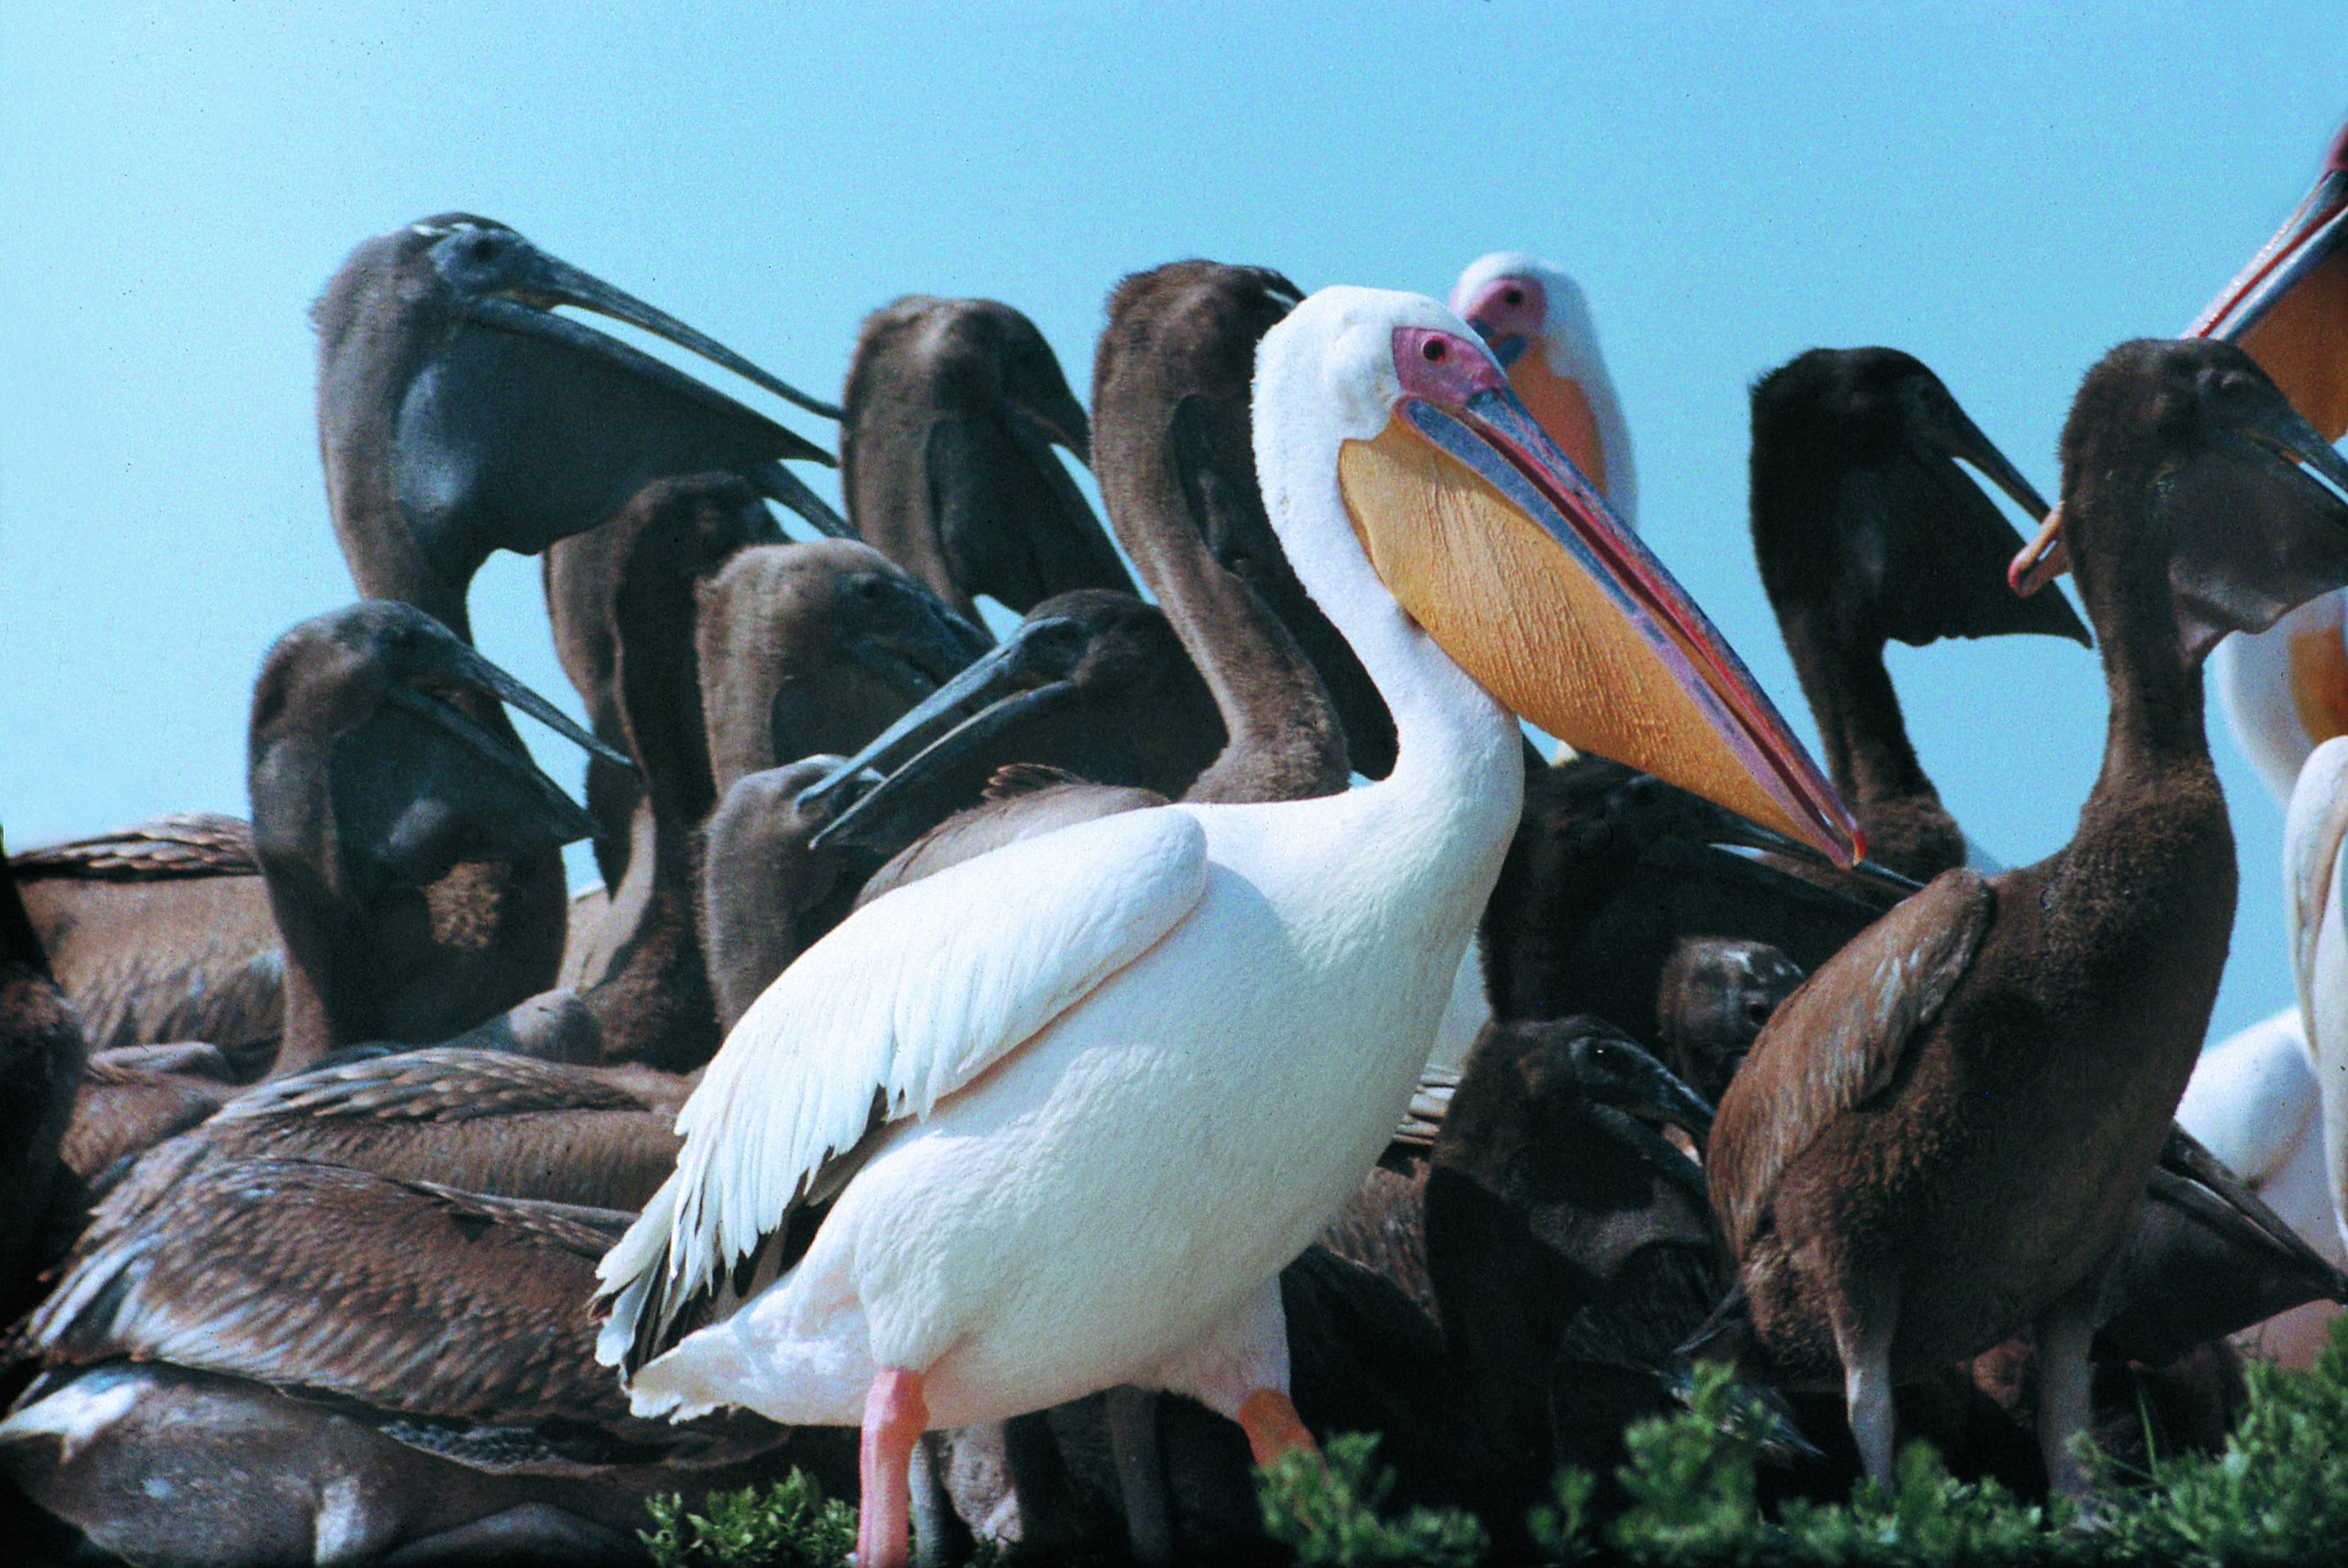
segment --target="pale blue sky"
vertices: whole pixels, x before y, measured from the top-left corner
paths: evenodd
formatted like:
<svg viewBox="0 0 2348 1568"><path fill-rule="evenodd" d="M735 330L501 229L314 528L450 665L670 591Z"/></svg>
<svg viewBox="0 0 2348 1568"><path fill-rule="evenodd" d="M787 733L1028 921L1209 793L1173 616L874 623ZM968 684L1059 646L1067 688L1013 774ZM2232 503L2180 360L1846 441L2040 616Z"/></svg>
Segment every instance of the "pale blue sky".
<svg viewBox="0 0 2348 1568"><path fill-rule="evenodd" d="M17 845L184 807L241 811L247 684L270 639L350 594L324 511L312 421L310 301L345 251L369 234L451 207L486 212L815 391L837 388L860 316L902 292L996 295L1033 314L1083 386L1106 292L1123 272L1192 253L1281 267L1308 289L1342 281L1442 293L1464 262L1490 249L1528 248L1564 264L1587 288L1638 445L1646 534L1807 734L1808 723L1753 572L1744 526L1746 383L1810 344L1895 343L1933 364L1989 433L2052 495L2055 433L2078 375L2116 340L2178 330L2291 208L2348 99L2330 6L1888 6L1041 5L943 9L867 4L778 5L15 5L0 15L0 821ZM1973 836L2012 862L2044 854L2067 836L2099 758L2105 702L2096 661L2069 644L2013 640L1894 655L1923 758ZM2285 1003L2277 808L2220 734L2216 743L2240 835L2244 896L2219 1030ZM473 619L485 651L575 709L548 646L534 562L501 556L475 585Z"/></svg>

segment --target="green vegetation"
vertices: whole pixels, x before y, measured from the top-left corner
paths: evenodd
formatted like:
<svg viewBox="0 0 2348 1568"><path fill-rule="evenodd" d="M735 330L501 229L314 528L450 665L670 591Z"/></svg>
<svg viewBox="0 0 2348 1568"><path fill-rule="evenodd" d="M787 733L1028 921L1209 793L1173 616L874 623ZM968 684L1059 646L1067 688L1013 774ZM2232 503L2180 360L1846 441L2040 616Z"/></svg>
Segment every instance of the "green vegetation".
<svg viewBox="0 0 2348 1568"><path fill-rule="evenodd" d="M1922 1443L1904 1451L1890 1497L1865 1484L1849 1503L1791 1502L1769 1518L1756 1499L1761 1435L1740 1415L1737 1393L1725 1374L1700 1373L1684 1412L1639 1424L1625 1435L1630 1460L1617 1473L1629 1507L1601 1522L1591 1509L1595 1478L1569 1470L1529 1521L1533 1546L1550 1563L1622 1563L1651 1568L1738 1565L1742 1568L1991 1568L2156 1563L2191 1568L2248 1568L2348 1561L2348 1320L2308 1374L2249 1368L2250 1409L2220 1455L2157 1458L2147 1473L2131 1473L2099 1457L2099 1496L2092 1518L2022 1503L1995 1484L1958 1482ZM1461 1512L1420 1508L1387 1514L1393 1477L1375 1464L1375 1439L1351 1433L1333 1440L1323 1461L1292 1454L1263 1471L1261 1498L1267 1532L1309 1568L1473 1568L1489 1550L1483 1524ZM707 1518L685 1515L675 1498L653 1507L657 1530L644 1536L661 1568L835 1568L852 1547L854 1512L798 1474L767 1492L712 1496Z"/></svg>
<svg viewBox="0 0 2348 1568"><path fill-rule="evenodd" d="M1379 1511L1393 1485L1392 1472L1375 1468L1375 1437L1348 1432L1333 1438L1321 1459L1300 1451L1282 1455L1263 1471L1260 1498L1266 1531L1274 1541L1292 1549L1303 1568L1363 1568L1425 1564L1432 1568L1473 1568L1485 1555L1488 1542L1481 1523L1463 1512L1414 1508L1395 1521L1381 1519Z"/></svg>
<svg viewBox="0 0 2348 1568"><path fill-rule="evenodd" d="M658 1568L840 1568L855 1548L856 1510L842 1500L824 1498L817 1482L795 1468L787 1479L771 1486L762 1497L756 1488L708 1496L706 1515L686 1514L679 1496L651 1500L647 1505L657 1528L639 1533Z"/></svg>

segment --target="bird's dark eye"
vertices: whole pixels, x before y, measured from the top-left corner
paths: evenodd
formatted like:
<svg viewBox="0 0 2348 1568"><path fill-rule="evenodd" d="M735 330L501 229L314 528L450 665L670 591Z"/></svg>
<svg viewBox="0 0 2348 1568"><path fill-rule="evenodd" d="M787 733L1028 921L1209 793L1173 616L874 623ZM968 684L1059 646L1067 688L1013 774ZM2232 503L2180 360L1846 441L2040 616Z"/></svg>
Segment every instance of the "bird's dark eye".
<svg viewBox="0 0 2348 1568"><path fill-rule="evenodd" d="M886 588L878 579L867 577L859 580L856 586L856 591L860 598L869 604L878 604L885 597Z"/></svg>
<svg viewBox="0 0 2348 1568"><path fill-rule="evenodd" d="M1525 301L1524 291L1519 287L1511 287L1505 291L1503 296L1505 302L1510 305L1521 305Z"/></svg>
<svg viewBox="0 0 2348 1568"><path fill-rule="evenodd" d="M1423 343L1422 354L1424 358L1432 363L1439 363L1447 356L1447 347L1441 340L1431 338Z"/></svg>

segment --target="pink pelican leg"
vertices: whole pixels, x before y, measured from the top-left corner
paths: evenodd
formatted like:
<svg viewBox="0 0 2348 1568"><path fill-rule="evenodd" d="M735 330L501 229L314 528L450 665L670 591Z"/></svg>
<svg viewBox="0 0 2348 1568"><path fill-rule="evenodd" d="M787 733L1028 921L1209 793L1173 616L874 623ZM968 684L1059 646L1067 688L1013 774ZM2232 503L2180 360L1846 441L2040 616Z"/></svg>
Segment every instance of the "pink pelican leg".
<svg viewBox="0 0 2348 1568"><path fill-rule="evenodd" d="M909 1563L910 1464L913 1449L926 1427L928 1415L921 1374L902 1368L885 1368L877 1374L868 1394L861 1433L860 1467L861 1490L857 1549L857 1568L906 1568Z"/></svg>

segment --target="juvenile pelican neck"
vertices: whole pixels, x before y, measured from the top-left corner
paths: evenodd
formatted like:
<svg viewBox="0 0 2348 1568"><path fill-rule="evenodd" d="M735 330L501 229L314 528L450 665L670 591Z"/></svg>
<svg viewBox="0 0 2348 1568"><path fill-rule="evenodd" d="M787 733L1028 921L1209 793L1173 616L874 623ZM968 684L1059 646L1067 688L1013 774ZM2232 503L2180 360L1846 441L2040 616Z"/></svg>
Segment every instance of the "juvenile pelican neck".
<svg viewBox="0 0 2348 1568"><path fill-rule="evenodd" d="M2103 764L2071 840L2049 866L2052 927L2071 933L2061 945L2130 979L2115 994L2141 996L2148 976L2180 995L2175 1016L2199 1020L2167 1043L2178 1090L2197 1050L2223 960L2236 902L2238 873L2234 842L2206 734L2201 671L2182 650L2167 575L2168 550L2110 523L2103 506L2149 507L2152 497L2105 494L2067 500L2065 515L2081 522L2074 556L2081 595L2096 631L2110 698ZM2123 1047L2131 1061L2147 1060L2157 1042L2131 1037Z"/></svg>
<svg viewBox="0 0 2348 1568"><path fill-rule="evenodd" d="M467 642L472 642L467 604L470 580L487 557L459 563L454 579L431 559L413 533L394 483L396 420L409 384L421 369L436 331L446 330L445 315L430 306L387 301L365 260L373 246L355 253L330 284L316 311L321 332L316 402L321 458L334 527L355 585L363 598L398 600L422 609Z"/></svg>
<svg viewBox="0 0 2348 1568"><path fill-rule="evenodd" d="M1833 781L1843 798L1856 806L1881 800L1937 794L1914 751L1885 661L1882 639L1853 640L1821 625L1821 614L1795 609L1783 617L1782 631L1806 695L1817 719Z"/></svg>
<svg viewBox="0 0 2348 1568"><path fill-rule="evenodd" d="M2147 516L2159 505L2149 486L2118 491L2101 487L2065 507L2069 518L2086 512L2079 532L2093 540L2104 533L2119 533L2117 548L2078 551L2075 577L2096 630L2110 701L2105 774L2122 764L2137 770L2177 765L2215 775L2206 733L2203 676L2200 662L2186 656L2168 575L2168 550L2113 528L2114 514L2126 507Z"/></svg>
<svg viewBox="0 0 2348 1568"><path fill-rule="evenodd" d="M1344 733L1321 679L1288 631L1245 583L1217 561L1186 516L1171 433L1171 415L1152 421L1115 418L1106 408L1096 423L1096 462L1109 518L1154 592L1216 703L1229 738L1222 752L1184 794L1192 801L1300 799L1344 790L1349 774ZM1219 477L1234 487L1255 487L1252 472ZM1243 433L1247 417L1243 405L1235 415Z"/></svg>

